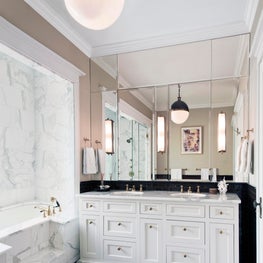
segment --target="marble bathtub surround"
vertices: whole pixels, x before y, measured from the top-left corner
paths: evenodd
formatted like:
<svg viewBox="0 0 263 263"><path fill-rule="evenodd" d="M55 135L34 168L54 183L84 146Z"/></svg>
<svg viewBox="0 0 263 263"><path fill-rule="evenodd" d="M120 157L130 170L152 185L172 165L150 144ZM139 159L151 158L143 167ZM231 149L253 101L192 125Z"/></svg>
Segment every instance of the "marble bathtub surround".
<svg viewBox="0 0 263 263"><path fill-rule="evenodd" d="M73 84L6 47L0 44L0 68L1 72L0 79L0 152L0 207L2 207L27 201L39 200L44 201L49 201L50 196L56 196L65 210L74 211L74 153L74 109Z"/></svg>

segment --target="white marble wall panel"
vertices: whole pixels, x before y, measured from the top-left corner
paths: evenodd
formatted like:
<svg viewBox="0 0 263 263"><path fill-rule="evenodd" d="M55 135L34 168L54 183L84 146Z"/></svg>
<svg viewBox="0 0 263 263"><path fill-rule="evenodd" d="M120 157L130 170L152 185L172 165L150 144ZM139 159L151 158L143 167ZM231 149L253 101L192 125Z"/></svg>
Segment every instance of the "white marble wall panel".
<svg viewBox="0 0 263 263"><path fill-rule="evenodd" d="M64 210L74 213L74 114L73 84L63 79L16 53L1 46L0 55L0 165L0 206L5 206L13 204L36 199L47 202L49 201L51 196L55 196L60 202Z"/></svg>
<svg viewBox="0 0 263 263"><path fill-rule="evenodd" d="M5 54L0 52L0 67L1 71L0 78L0 162L0 206L4 206L34 199L35 193L35 177L33 164L34 162L34 136L35 132L34 117L34 113L33 80L32 82L33 71L30 67Z"/></svg>

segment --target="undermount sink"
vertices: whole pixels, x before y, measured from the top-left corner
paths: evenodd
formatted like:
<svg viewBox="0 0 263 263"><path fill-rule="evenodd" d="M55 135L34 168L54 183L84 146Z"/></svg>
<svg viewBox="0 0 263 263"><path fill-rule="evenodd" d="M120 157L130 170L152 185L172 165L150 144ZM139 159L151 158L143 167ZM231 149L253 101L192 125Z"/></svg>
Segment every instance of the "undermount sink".
<svg viewBox="0 0 263 263"><path fill-rule="evenodd" d="M177 197L186 198L190 198L192 197L197 198L201 198L206 197L206 194L200 193L186 193L176 192L178 193L174 193L170 194L170 196Z"/></svg>
<svg viewBox="0 0 263 263"><path fill-rule="evenodd" d="M135 191L115 191L117 192L112 192L112 194L117 195L143 195L143 192Z"/></svg>

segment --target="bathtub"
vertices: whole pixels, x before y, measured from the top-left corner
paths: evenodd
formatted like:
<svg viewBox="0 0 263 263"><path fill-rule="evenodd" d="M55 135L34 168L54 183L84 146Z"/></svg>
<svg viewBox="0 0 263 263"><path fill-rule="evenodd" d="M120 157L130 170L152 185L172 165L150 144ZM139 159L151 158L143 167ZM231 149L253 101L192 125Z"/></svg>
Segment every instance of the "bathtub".
<svg viewBox="0 0 263 263"><path fill-rule="evenodd" d="M2 262L24 262L29 262L28 259L42 259L37 257L40 255L45 256L51 251L54 255L54 251L57 252L61 259L54 259L54 262L68 263L75 262L79 256L79 243L78 222L78 218L72 215L71 217L67 216L62 213L57 212L57 214L52 216L44 217L39 208L35 208L35 206L48 207L38 202L29 202L2 208L0 208L0 244L7 245L7 248L11 246L11 249L7 250L7 260Z"/></svg>
<svg viewBox="0 0 263 263"><path fill-rule="evenodd" d="M38 206L42 204L35 202L29 202L27 203L23 203L3 208L0 208L0 239L17 231L20 231L28 227L50 220L50 218L44 218L42 213L40 213L40 209L33 207Z"/></svg>

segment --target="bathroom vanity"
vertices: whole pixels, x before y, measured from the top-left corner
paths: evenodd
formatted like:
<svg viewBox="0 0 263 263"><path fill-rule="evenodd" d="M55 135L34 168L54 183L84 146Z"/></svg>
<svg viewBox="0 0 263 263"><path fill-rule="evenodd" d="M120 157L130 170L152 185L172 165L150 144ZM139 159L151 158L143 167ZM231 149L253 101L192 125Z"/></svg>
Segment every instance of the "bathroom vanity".
<svg viewBox="0 0 263 263"><path fill-rule="evenodd" d="M236 194L217 195L194 193L186 193L163 191L128 192L124 191L115 191L106 193L90 192L81 194L79 198L81 258L78 263L119 262L126 262L141 263L145 262L172 263L239 263L239 209L240 200Z"/></svg>

